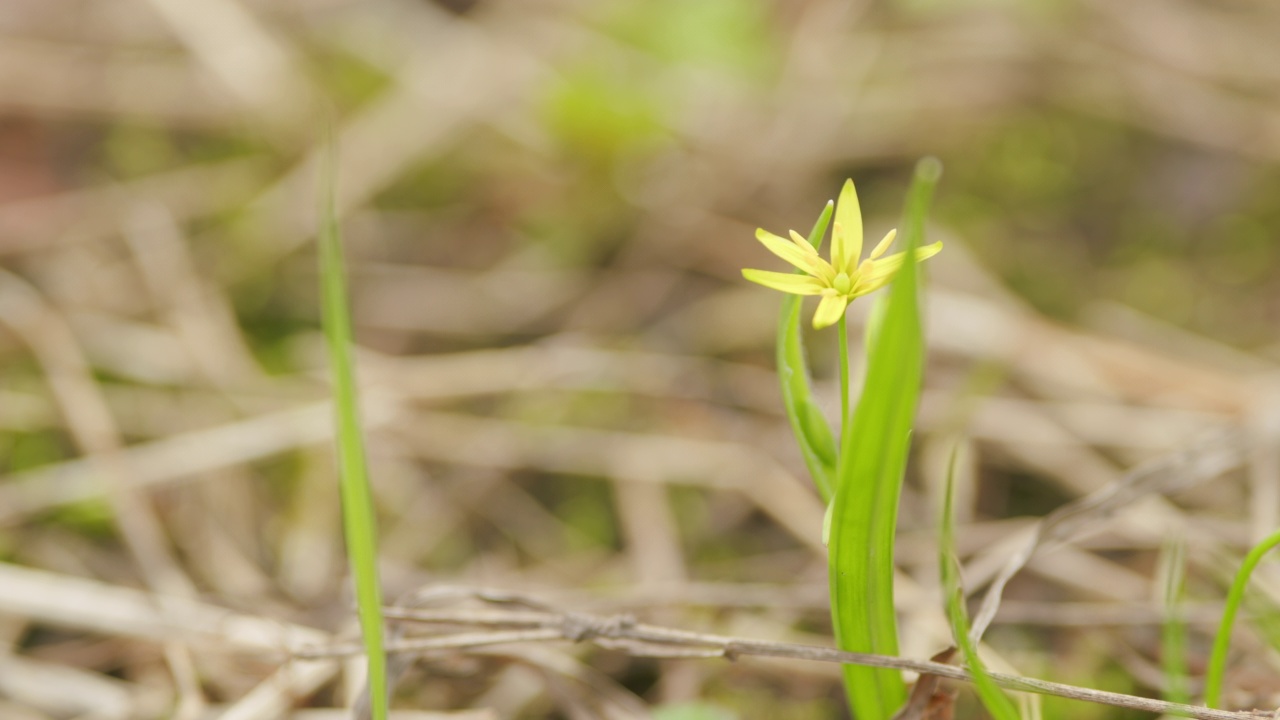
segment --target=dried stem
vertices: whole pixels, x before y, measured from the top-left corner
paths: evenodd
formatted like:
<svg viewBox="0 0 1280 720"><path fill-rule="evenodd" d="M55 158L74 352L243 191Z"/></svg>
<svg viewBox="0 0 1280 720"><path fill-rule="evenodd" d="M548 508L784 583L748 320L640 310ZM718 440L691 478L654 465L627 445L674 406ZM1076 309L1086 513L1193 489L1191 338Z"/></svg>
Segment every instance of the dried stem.
<svg viewBox="0 0 1280 720"><path fill-rule="evenodd" d="M522 642L562 641L589 642L637 656L654 657L722 657L732 660L740 656L752 656L843 663L908 671L971 683L970 673L959 667L935 662L880 655L845 652L830 648L700 633L640 623L631 615L600 616L578 613L555 612L548 609L417 609L386 607L385 618L408 623L461 627L483 627L491 630L400 638L388 644L388 653L404 654ZM1228 711L1188 705L1000 673L989 672L990 677L1004 689L1048 695L1149 712L1209 720L1255 720L1274 717L1271 711ZM300 648L294 655L304 659L357 655L363 650L353 644L322 648ZM473 592L472 597L491 602L516 603L527 607L546 608L543 604L506 593Z"/></svg>

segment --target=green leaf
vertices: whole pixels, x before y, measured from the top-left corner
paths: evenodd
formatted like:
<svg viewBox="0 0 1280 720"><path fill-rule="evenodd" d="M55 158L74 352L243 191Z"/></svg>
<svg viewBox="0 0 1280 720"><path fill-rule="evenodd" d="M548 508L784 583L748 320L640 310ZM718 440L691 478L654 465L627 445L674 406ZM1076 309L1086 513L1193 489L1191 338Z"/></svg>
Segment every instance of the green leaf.
<svg viewBox="0 0 1280 720"><path fill-rule="evenodd" d="M894 541L899 496L922 377L924 352L918 292L918 266L914 251L921 243L925 216L942 167L935 159L925 159L918 164L903 219L906 260L891 286L884 315L867 348L867 368L863 391L851 418L844 418L837 469L836 503L832 513L829 555L832 608L837 644L842 650L897 655L898 649L893 597ZM899 671L847 665L843 667L846 692L858 720L888 720L906 700L906 688Z"/></svg>
<svg viewBox="0 0 1280 720"><path fill-rule="evenodd" d="M319 239L321 288L324 328L330 359L336 417L340 491L344 532L354 580L359 617L368 661L368 693L372 720L385 720L389 711L381 595L377 564L377 527L361 429L352 352L353 343L340 228L335 209L335 144L330 136L329 151L323 170L324 195Z"/></svg>
<svg viewBox="0 0 1280 720"><path fill-rule="evenodd" d="M806 466L825 503L829 502L834 492L833 481L836 463L834 435L813 398L801 329L802 296L787 295L783 302L777 331L776 362L786 412ZM816 248L820 248L834 209L829 202L820 214L808 237L809 242Z"/></svg>
<svg viewBox="0 0 1280 720"><path fill-rule="evenodd" d="M946 480L945 497L940 525L939 558L947 614L954 637L971 675L975 689L984 706L995 720L1021 720L1016 706L989 676L970 634L970 629L960 576L960 568L954 549L954 517L953 504L957 451L953 451Z"/></svg>

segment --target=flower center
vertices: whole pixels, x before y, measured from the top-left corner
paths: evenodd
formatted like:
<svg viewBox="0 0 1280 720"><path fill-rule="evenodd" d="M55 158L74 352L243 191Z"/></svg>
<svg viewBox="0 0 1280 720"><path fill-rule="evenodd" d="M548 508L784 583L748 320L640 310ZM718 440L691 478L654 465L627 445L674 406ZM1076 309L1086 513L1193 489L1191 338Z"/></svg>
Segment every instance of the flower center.
<svg viewBox="0 0 1280 720"><path fill-rule="evenodd" d="M832 281L832 286L839 294L845 294L849 292L852 286L852 282L848 274L844 272L840 272Z"/></svg>

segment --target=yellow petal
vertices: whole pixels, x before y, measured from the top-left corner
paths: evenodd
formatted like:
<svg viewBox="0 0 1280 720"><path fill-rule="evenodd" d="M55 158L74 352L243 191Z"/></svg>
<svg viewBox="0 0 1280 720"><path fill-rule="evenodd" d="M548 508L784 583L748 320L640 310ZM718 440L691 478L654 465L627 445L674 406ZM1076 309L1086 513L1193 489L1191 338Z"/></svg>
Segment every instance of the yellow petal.
<svg viewBox="0 0 1280 720"><path fill-rule="evenodd" d="M891 229L879 243L875 247L870 253L869 258L873 260L878 258L886 252L893 242L896 237L896 229Z"/></svg>
<svg viewBox="0 0 1280 720"><path fill-rule="evenodd" d="M776 290L799 295L820 295L825 288L819 280L805 275L775 272L752 269L742 269L742 275L748 280Z"/></svg>
<svg viewBox="0 0 1280 720"><path fill-rule="evenodd" d="M863 230L859 203L852 180L847 180L843 186L835 208L832 241L832 263L837 272L852 273L861 254Z"/></svg>
<svg viewBox="0 0 1280 720"><path fill-rule="evenodd" d="M808 240L792 229L789 233L791 240L799 247L807 253L811 254L817 257L819 252L808 242Z"/></svg>
<svg viewBox="0 0 1280 720"><path fill-rule="evenodd" d="M821 329L834 324L842 319L849 300L847 296L832 292L823 296L816 311L813 322L814 329Z"/></svg>
<svg viewBox="0 0 1280 720"><path fill-rule="evenodd" d="M762 229L758 229L755 236L773 253L797 268L813 276L826 280L835 276L829 265L815 253L807 253L791 242Z"/></svg>
<svg viewBox="0 0 1280 720"><path fill-rule="evenodd" d="M851 294L855 298L869 294L885 286L896 276L898 268L894 268L891 272L872 278L860 278L859 282Z"/></svg>
<svg viewBox="0 0 1280 720"><path fill-rule="evenodd" d="M905 253L898 253L875 261L867 260L860 269L858 283L854 290L853 295L858 296L864 295L881 288L890 282L902 266L905 260ZM915 254L917 262L922 261L937 254L942 248L942 242L936 242L930 245L916 249Z"/></svg>

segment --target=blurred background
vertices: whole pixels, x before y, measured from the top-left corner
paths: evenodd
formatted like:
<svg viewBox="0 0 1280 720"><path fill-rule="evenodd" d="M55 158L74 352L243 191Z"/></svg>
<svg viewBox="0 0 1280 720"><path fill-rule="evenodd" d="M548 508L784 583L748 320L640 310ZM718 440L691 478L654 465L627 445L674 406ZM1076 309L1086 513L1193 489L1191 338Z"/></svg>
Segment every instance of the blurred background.
<svg viewBox="0 0 1280 720"><path fill-rule="evenodd" d="M894 227L915 160L935 154L946 166L928 232L947 249L928 263L930 362L900 522L902 653L923 659L949 644L936 582L936 496L952 446L963 442L959 540L971 592L981 590L1045 512L1125 479L1130 468L1180 452L1199 474L1090 521L1070 542L1044 551L1013 581L989 638L997 667L1118 692L1161 693L1157 556L1169 536L1186 540L1191 674L1199 675L1232 557L1280 523L1275 324L1280 317L1280 8L1262 1L740 0L5 0L0 10L0 550L0 714L7 718L273 717L271 707L338 708L350 702L359 673L344 665L284 663L281 627L321 644L352 636L316 291L317 163L329 125L340 147L338 174L388 598L438 583L525 591L566 610L626 613L692 630L828 645L823 508L806 477L781 409L771 350L780 295L741 280L741 267L783 269L752 231L806 230L846 176L857 183L869 236ZM847 718L837 668L804 662L636 659L584 645L517 646L428 657L401 682L395 705L431 717ZM1233 702L1275 705L1276 655L1245 636ZM809 333L813 373L833 409L834 333ZM1108 708L1048 700L1043 717L1120 717ZM139 590L181 599L157 610ZM872 303L850 310L858 328Z"/></svg>

